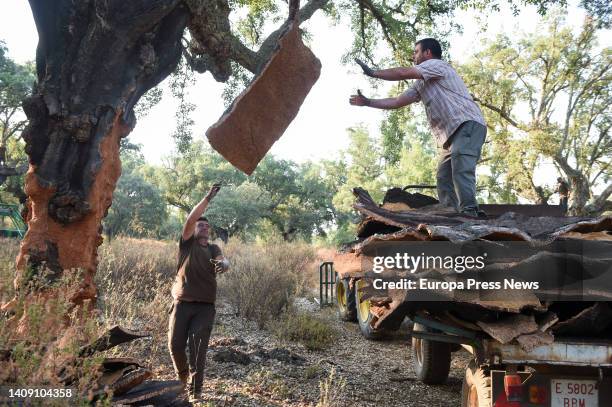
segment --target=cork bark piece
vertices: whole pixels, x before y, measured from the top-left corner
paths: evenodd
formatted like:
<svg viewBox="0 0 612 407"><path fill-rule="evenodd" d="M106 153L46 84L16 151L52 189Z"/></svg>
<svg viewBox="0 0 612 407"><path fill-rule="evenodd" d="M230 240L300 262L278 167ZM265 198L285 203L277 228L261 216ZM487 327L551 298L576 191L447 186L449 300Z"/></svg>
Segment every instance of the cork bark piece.
<svg viewBox="0 0 612 407"><path fill-rule="evenodd" d="M212 147L236 167L245 173L250 175L275 142L279 139L297 114L305 98L320 75L321 63L302 41L298 21L294 21L287 32L279 39L277 50L261 73L235 101L228 111L212 126L208 129L206 134Z"/></svg>

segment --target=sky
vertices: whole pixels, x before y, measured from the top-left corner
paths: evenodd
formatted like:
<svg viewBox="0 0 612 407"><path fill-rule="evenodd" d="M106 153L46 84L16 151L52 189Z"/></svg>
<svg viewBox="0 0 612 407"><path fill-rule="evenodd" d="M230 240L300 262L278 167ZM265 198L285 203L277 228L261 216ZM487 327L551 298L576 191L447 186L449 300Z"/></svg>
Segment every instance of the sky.
<svg viewBox="0 0 612 407"><path fill-rule="evenodd" d="M332 27L322 13L318 12L305 25L312 36L311 48L322 63L321 75L303 104L297 117L291 124L281 139L270 150L276 157L300 162L337 157L340 151L348 146L349 141L346 129L362 123L375 135L379 133L379 125L384 116L382 111L366 108L353 107L348 104L349 95L360 89L367 95L382 96L389 90L390 83L374 90L357 67L340 64L341 57L351 45L352 39L349 27L343 23ZM529 32L535 30L540 19L534 7L523 7L519 16L513 16L509 9L503 7L501 13L491 13L486 17L487 29L482 31L480 22L484 17L473 11L458 11L457 20L463 25L463 33L454 34L450 39L450 56L453 61L461 63L468 58L483 37L493 37L499 33ZM147 161L158 165L173 148L172 134L175 124L174 117L176 102L166 90L167 96L144 117L140 119L128 139L132 142L142 144L142 151ZM29 6L25 0L2 0L0 12L0 39L4 40L9 49L9 56L18 62L33 61L38 38ZM209 73L197 74L197 83L189 90L189 100L197 106L193 116L195 122L194 133L195 137L202 137L208 127L216 122L225 109L221 96L223 85L215 81ZM584 20L584 12L572 5L567 21L576 27Z"/></svg>

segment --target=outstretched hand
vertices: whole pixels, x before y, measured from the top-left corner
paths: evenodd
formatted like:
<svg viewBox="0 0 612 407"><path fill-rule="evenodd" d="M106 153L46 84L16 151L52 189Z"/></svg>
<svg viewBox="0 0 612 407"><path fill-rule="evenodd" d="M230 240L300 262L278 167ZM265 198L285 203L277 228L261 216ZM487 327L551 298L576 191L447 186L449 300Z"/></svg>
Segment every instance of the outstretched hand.
<svg viewBox="0 0 612 407"><path fill-rule="evenodd" d="M216 196L219 191L221 187L221 184L215 182L207 194L206 196L206 200L209 202Z"/></svg>
<svg viewBox="0 0 612 407"><path fill-rule="evenodd" d="M367 65L364 62L357 58L355 58L355 62L362 68L364 74L371 77L375 77L374 70L373 70Z"/></svg>
<svg viewBox="0 0 612 407"><path fill-rule="evenodd" d="M351 95L349 101L350 104L356 106L368 106L369 104L369 99L362 95L361 91L359 90L358 90L356 95Z"/></svg>
<svg viewBox="0 0 612 407"><path fill-rule="evenodd" d="M224 264L224 260L220 259L211 259L210 261L214 266L214 270L216 274L221 274L227 271L228 269Z"/></svg>

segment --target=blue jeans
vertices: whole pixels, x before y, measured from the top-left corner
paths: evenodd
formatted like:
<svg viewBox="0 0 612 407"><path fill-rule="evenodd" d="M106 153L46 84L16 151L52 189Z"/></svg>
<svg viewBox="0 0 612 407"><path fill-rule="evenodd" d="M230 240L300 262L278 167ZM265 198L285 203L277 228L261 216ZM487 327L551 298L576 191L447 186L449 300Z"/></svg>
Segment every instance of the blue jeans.
<svg viewBox="0 0 612 407"><path fill-rule="evenodd" d="M450 145L440 148L440 152L437 173L437 188L439 201L444 205L451 206L460 211L467 211L478 210L478 205L476 199L476 165L480 157L483 144L486 136L487 128L478 122L472 121L466 121L460 125L450 138Z"/></svg>

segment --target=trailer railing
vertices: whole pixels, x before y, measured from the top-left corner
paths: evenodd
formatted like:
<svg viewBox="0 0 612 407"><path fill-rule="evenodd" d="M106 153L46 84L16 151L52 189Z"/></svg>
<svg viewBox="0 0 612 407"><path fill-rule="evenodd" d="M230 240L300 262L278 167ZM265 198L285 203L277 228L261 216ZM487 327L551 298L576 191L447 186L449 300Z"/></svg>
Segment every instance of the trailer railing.
<svg viewBox="0 0 612 407"><path fill-rule="evenodd" d="M336 274L333 268L333 262L322 262L319 267L320 282L319 297L319 304L321 308L328 306L333 306L335 303L335 294Z"/></svg>

